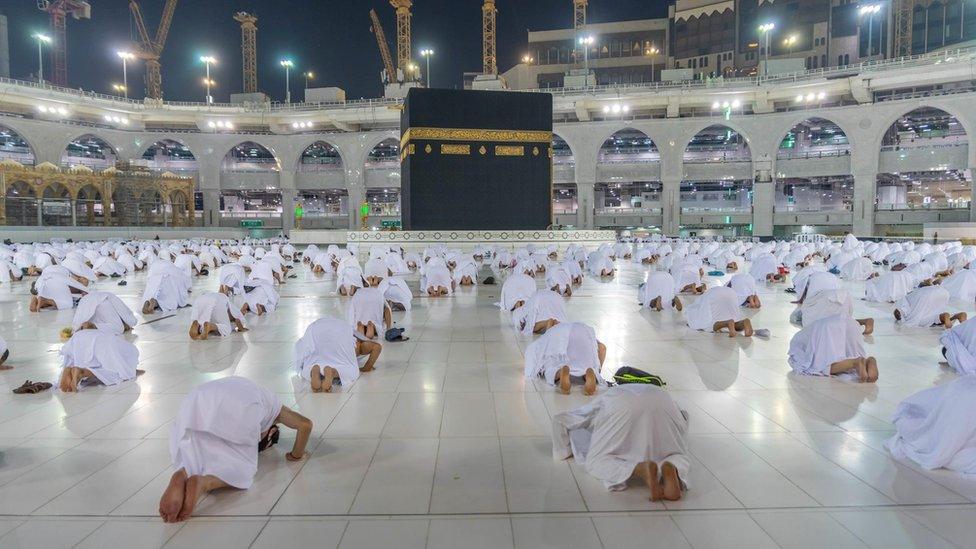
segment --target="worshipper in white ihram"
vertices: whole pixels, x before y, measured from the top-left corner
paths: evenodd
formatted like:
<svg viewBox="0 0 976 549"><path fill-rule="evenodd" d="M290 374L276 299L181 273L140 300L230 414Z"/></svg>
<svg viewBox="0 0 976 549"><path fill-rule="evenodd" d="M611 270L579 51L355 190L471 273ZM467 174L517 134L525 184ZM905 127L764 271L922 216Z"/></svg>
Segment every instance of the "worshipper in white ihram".
<svg viewBox="0 0 976 549"><path fill-rule="evenodd" d="M524 335L541 334L561 322L566 322L565 301L557 292L546 289L540 289L521 307L511 316L516 328Z"/></svg>
<svg viewBox="0 0 976 549"><path fill-rule="evenodd" d="M897 433L884 444L896 459L909 460L928 470L943 468L965 474L976 474L976 409L976 376L964 375L951 382L920 391L900 403L892 420Z"/></svg>
<svg viewBox="0 0 976 549"><path fill-rule="evenodd" d="M724 329L728 331L730 337L736 337L737 333L741 331L744 336L749 337L753 336L753 329L750 319L743 317L738 296L733 289L723 286L718 286L708 290L692 303L685 307L685 316L689 327L695 330L716 332L717 333Z"/></svg>
<svg viewBox="0 0 976 549"><path fill-rule="evenodd" d="M450 271L447 266L438 264L439 265L427 265L421 277L421 291L427 294L431 297L438 297L452 294L454 290L455 282Z"/></svg>
<svg viewBox="0 0 976 549"><path fill-rule="evenodd" d="M789 365L797 374L817 376L844 375L855 378L862 382L875 382L878 378L878 365L874 357L868 357L863 346L862 328L857 321L845 314L837 314L804 324L803 329L796 333L790 341L788 356Z"/></svg>
<svg viewBox="0 0 976 549"><path fill-rule="evenodd" d="M267 313L272 313L276 310L280 297L273 284L265 280L259 280L251 278L244 285L245 292L243 296L244 302L241 308L241 314L254 313L261 316Z"/></svg>
<svg viewBox="0 0 976 549"><path fill-rule="evenodd" d="M58 266L51 266L46 269L34 283L33 290L37 295L32 295L29 310L33 312L38 312L43 309L53 308L59 310L65 310L73 308L76 302L75 295L79 299L88 293L88 287L74 278L65 274L64 269Z"/></svg>
<svg viewBox="0 0 976 549"><path fill-rule="evenodd" d="M336 380L343 386L348 387L364 372L372 371L383 347L379 344L357 336L352 325L345 321L333 318L322 318L309 325L304 334L295 344L295 368L298 375L309 382L312 392L330 392ZM357 356L368 356L365 364L360 368Z"/></svg>
<svg viewBox="0 0 976 549"><path fill-rule="evenodd" d="M937 285L918 287L896 303L893 315L897 322L905 326L922 327L926 328L937 325L947 329L951 328L954 321L961 323L965 322L967 318L966 312L961 312L954 315L947 312L950 295L946 289Z"/></svg>
<svg viewBox="0 0 976 549"><path fill-rule="evenodd" d="M572 276L566 269L561 266L553 266L547 273L545 286L557 293L566 297L572 297Z"/></svg>
<svg viewBox="0 0 976 549"><path fill-rule="evenodd" d="M72 327L75 331L88 328L96 328L120 335L131 330L135 325L137 321L135 316L119 297L109 292L99 291L92 291L79 301L74 316Z"/></svg>
<svg viewBox="0 0 976 549"><path fill-rule="evenodd" d="M642 307L656 309L659 313L666 306L672 306L676 311L681 311L683 307L682 303L676 293L676 284L672 275L665 271L657 271L649 274L646 282L640 285L638 289L638 301Z"/></svg>
<svg viewBox="0 0 976 549"><path fill-rule="evenodd" d="M505 279L501 291L501 300L498 304L503 311L513 311L517 308L523 306L528 299L536 292L536 282L532 277L519 273L514 273Z"/></svg>
<svg viewBox="0 0 976 549"><path fill-rule="evenodd" d="M356 292L351 299L347 307L347 320L355 329L359 333L369 339L373 339L393 326L392 312L386 301L382 290L377 287L365 287Z"/></svg>
<svg viewBox="0 0 976 549"><path fill-rule="evenodd" d="M157 308L163 312L170 312L188 305L188 294L191 284L190 278L181 270L168 261L158 260L150 265L143 296L143 305L142 314L152 314Z"/></svg>
<svg viewBox="0 0 976 549"><path fill-rule="evenodd" d="M277 396L269 390L241 377L231 376L199 385L184 398L170 431L169 446L174 472L160 500L159 513L166 523L185 521L192 515L198 501L210 491L221 488L248 489L252 484L257 471L258 453L278 441L278 422L297 431L293 449L284 456L289 461L300 461L306 457L305 449L312 429L312 421L282 405Z"/></svg>
<svg viewBox="0 0 976 549"><path fill-rule="evenodd" d="M239 333L248 331L243 323L244 317L240 310L235 307L226 295L218 292L208 292L199 296L193 304L191 312L191 324L189 330L189 337L194 340L207 340L212 333L225 337L231 334L236 329Z"/></svg>
<svg viewBox="0 0 976 549"><path fill-rule="evenodd" d="M942 346L942 354L946 358L948 366L961 375L976 375L976 318L966 321L943 332L939 339Z"/></svg>
<svg viewBox="0 0 976 549"><path fill-rule="evenodd" d="M758 287L752 276L744 273L740 273L732 276L727 286L735 291L742 306L748 308L757 309L761 308L761 302L758 293Z"/></svg>
<svg viewBox="0 0 976 549"><path fill-rule="evenodd" d="M903 271L890 271L865 282L866 299L869 301L883 303L893 303L898 301L907 295L915 285L913 277L910 273Z"/></svg>
<svg viewBox="0 0 976 549"><path fill-rule="evenodd" d="M64 392L76 392L83 381L99 382L105 385L115 385L135 378L138 372L136 368L139 360L139 351L134 345L109 330L101 329L81 329L73 333L70 338L61 348L62 366L58 387Z"/></svg>
<svg viewBox="0 0 976 549"><path fill-rule="evenodd" d="M963 269L946 278L941 281L941 285L945 290L949 292L950 298L971 305L976 297L976 271L967 269Z"/></svg>
<svg viewBox="0 0 976 549"><path fill-rule="evenodd" d="M525 350L525 376L530 379L541 376L549 385L557 385L563 394L569 394L572 382L582 379L584 386L584 394L591 395L596 392L597 385L605 383L599 375L607 352L605 345L599 342L592 327L578 322L558 324L550 329L542 336L531 343Z"/></svg>
<svg viewBox="0 0 976 549"><path fill-rule="evenodd" d="M651 501L681 500L682 490L687 488L690 464L685 436L688 429L687 415L664 389L653 385L627 384L610 388L591 402L577 409L553 415L553 456L557 461L573 457L591 475L601 481L609 491L625 490L631 477L641 481L649 489Z"/></svg>

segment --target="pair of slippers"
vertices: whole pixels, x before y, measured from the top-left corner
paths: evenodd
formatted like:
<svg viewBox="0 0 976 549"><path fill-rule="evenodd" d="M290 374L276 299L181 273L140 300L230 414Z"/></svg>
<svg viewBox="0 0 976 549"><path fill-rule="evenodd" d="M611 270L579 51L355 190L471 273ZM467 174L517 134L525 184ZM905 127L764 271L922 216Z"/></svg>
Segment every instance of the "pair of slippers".
<svg viewBox="0 0 976 549"><path fill-rule="evenodd" d="M53 384L48 382L34 382L27 380L23 385L13 390L13 394L35 394L53 387Z"/></svg>

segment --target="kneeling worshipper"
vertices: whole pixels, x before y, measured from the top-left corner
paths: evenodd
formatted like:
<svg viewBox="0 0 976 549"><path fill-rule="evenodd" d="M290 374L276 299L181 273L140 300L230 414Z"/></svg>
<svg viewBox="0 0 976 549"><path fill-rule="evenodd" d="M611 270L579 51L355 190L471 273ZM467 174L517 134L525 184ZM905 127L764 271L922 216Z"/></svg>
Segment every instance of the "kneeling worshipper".
<svg viewBox="0 0 976 549"><path fill-rule="evenodd" d="M140 373L136 368L139 360L139 352L136 346L109 330L98 328L76 330L61 348L62 368L58 387L64 392L76 392L83 381L97 382L109 386L133 379Z"/></svg>
<svg viewBox="0 0 976 549"><path fill-rule="evenodd" d="M392 311L409 311L412 307L412 292L406 282L400 276L392 276L386 278L380 283L379 288Z"/></svg>
<svg viewBox="0 0 976 549"><path fill-rule="evenodd" d="M280 297L273 284L265 280L259 280L251 278L244 284L244 303L241 308L241 314L254 313L261 316L267 313L272 313L276 310Z"/></svg>
<svg viewBox="0 0 976 549"><path fill-rule="evenodd" d="M976 318L966 321L943 332L939 339L943 347L942 353L951 368L961 375L976 375Z"/></svg>
<svg viewBox="0 0 976 549"><path fill-rule="evenodd" d="M431 297L436 297L445 296L453 293L455 283L451 273L446 265L438 264L432 266L428 264L424 269L421 278L421 291Z"/></svg>
<svg viewBox="0 0 976 549"><path fill-rule="evenodd" d="M818 376L843 375L855 378L862 382L875 382L878 378L878 368L876 358L867 356L863 346L861 326L850 316L843 314L836 314L807 323L791 339L788 354L789 365L796 374Z"/></svg>
<svg viewBox="0 0 976 549"><path fill-rule="evenodd" d="M754 258L749 273L757 283L774 282L785 282L785 276L779 272L780 263L777 260L771 253L764 253Z"/></svg>
<svg viewBox="0 0 976 549"><path fill-rule="evenodd" d="M557 293L568 298L572 296L572 278L569 272L561 266L553 266L547 273L545 286Z"/></svg>
<svg viewBox="0 0 976 549"><path fill-rule="evenodd" d="M963 269L947 277L941 281L941 287L947 290L951 299L957 300L971 305L976 297L976 271L967 269Z"/></svg>
<svg viewBox="0 0 976 549"><path fill-rule="evenodd" d="M964 375L950 382L923 390L907 398L899 404L892 421L897 433L884 444L895 459L910 460L927 470L943 468L965 474L976 474L976 409L976 376Z"/></svg>
<svg viewBox="0 0 976 549"><path fill-rule="evenodd" d="M963 323L967 318L966 312L962 312L952 315L947 311L950 295L946 289L940 286L934 285L916 288L895 304L894 315L897 322L905 326L924 327L940 326L948 330L952 328L954 320Z"/></svg>
<svg viewBox="0 0 976 549"><path fill-rule="evenodd" d="M131 330L136 324L137 320L133 313L118 296L112 293L103 291L92 291L81 299L75 312L72 326L75 331L85 329L96 328L120 335Z"/></svg>
<svg viewBox="0 0 976 549"><path fill-rule="evenodd" d="M597 340L594 329L584 323L568 322L558 324L547 330L545 334L531 343L525 350L525 374L526 378L542 377L549 385L558 385L561 393L569 395L572 381L582 380L584 384L584 394L589 395L595 394L597 386L605 383L599 375L607 353L606 346Z"/></svg>
<svg viewBox="0 0 976 549"><path fill-rule="evenodd" d="M382 289L375 287L366 287L356 292L351 299L347 308L347 320L355 329L359 333L369 339L375 339L383 329L383 333L393 327L392 310L387 304Z"/></svg>
<svg viewBox="0 0 976 549"><path fill-rule="evenodd" d="M117 278L125 276L127 273L126 267L111 257L109 256L102 256L93 261L93 271L96 275Z"/></svg>
<svg viewBox="0 0 976 549"><path fill-rule="evenodd" d="M167 524L189 519L199 500L210 491L222 488L248 489L253 483L258 464L258 453L277 443L279 437L278 422L297 431L293 449L284 455L288 461L300 461L306 457L305 448L312 430L312 421L282 405L278 397L269 390L241 377L230 376L199 385L185 397L171 427L169 444L174 473L160 501L159 514Z"/></svg>
<svg viewBox="0 0 976 549"><path fill-rule="evenodd" d="M735 291L740 301L741 306L753 309L757 309L761 308L761 302L758 293L758 288L752 276L744 273L740 273L733 276L727 286Z"/></svg>
<svg viewBox="0 0 976 549"><path fill-rule="evenodd" d="M556 292L546 289L540 289L520 308L512 316L513 323L523 335L541 334L561 322L566 320L565 306L563 298Z"/></svg>
<svg viewBox="0 0 976 549"><path fill-rule="evenodd" d="M572 258L566 258L560 265L569 274L574 285L578 285L582 284L583 276L584 274L580 262Z"/></svg>
<svg viewBox="0 0 976 549"><path fill-rule="evenodd" d="M86 287L97 279L96 273L84 262L82 258L74 257L67 257L60 265L68 270L73 278L82 284Z"/></svg>
<svg viewBox="0 0 976 549"><path fill-rule="evenodd" d="M679 293L688 293L694 295L701 295L707 290L707 286L702 279L704 272L702 267L698 262L684 261L679 261L672 264L669 271L675 278L675 286Z"/></svg>
<svg viewBox="0 0 976 549"><path fill-rule="evenodd" d="M235 263L230 263L220 267L218 271L219 289L218 291L227 295L239 295L245 292L244 284L247 279L244 268L240 265Z"/></svg>
<svg viewBox="0 0 976 549"><path fill-rule="evenodd" d="M572 457L591 475L600 480L609 491L626 490L628 480L634 478L642 482L649 489L651 501L678 501L687 487L690 459L685 436L688 430L688 417L665 389L650 384L625 384L610 388L591 402L577 409L559 413L553 416L553 456L557 461Z"/></svg>
<svg viewBox="0 0 976 549"><path fill-rule="evenodd" d="M382 349L379 343L366 340L354 330L353 326L347 322L339 319L327 317L317 320L308 326L303 336L295 343L295 368L298 375L309 382L312 392L331 392L333 384L337 382L342 385L348 387L359 377L361 372L368 372L373 370ZM358 361L358 356L368 356L365 363L361 368Z"/></svg>
<svg viewBox="0 0 976 549"><path fill-rule="evenodd" d="M377 257L373 257L366 262L364 269L364 277L367 283L371 287L377 287L385 277L389 276L389 269L385 260Z"/></svg>
<svg viewBox="0 0 976 549"><path fill-rule="evenodd" d="M453 280L460 286L468 286L477 285L477 276L479 268L472 256L468 255L459 258L453 272Z"/></svg>
<svg viewBox="0 0 976 549"><path fill-rule="evenodd" d="M63 267L51 265L43 272L33 286L29 310L34 313L44 309L68 310L76 305L76 295L78 300L88 293L88 288L80 282L65 273Z"/></svg>
<svg viewBox="0 0 976 549"><path fill-rule="evenodd" d="M225 294L217 292L208 292L201 295L194 301L191 312L191 325L189 329L189 337L194 340L207 340L212 333L225 337L233 333L235 327L238 332L244 332L248 331L243 323L244 317L240 310L236 308Z"/></svg>
<svg viewBox="0 0 976 549"><path fill-rule="evenodd" d="M638 300L640 305L645 308L652 308L660 312L665 305L669 305L678 311L682 311L682 304L676 293L676 285L673 276L669 273L665 271L657 271L649 274L647 281L639 286L638 291Z"/></svg>
<svg viewBox="0 0 976 549"><path fill-rule="evenodd" d="M845 280L854 281L864 281L874 277L875 271L874 267L870 259L863 257L859 257L849 261L840 268L840 277Z"/></svg>
<svg viewBox="0 0 976 549"><path fill-rule="evenodd" d="M734 289L724 286L717 286L708 290L685 308L685 314L688 326L695 330L717 332L726 329L732 338L736 337L737 332L742 332L743 336L750 337L754 334L750 319L743 317L738 296Z"/></svg>
<svg viewBox="0 0 976 549"><path fill-rule="evenodd" d="M166 260L157 260L150 265L145 288L143 294L142 314L150 314L158 309L164 312L170 312L188 305L188 295L191 285L190 278L185 272Z"/></svg>
<svg viewBox="0 0 976 549"><path fill-rule="evenodd" d="M25 273L19 268L8 260L0 259L0 283L8 283L14 281L21 281Z"/></svg>
<svg viewBox="0 0 976 549"><path fill-rule="evenodd" d="M810 324L822 318L839 314L852 318L854 313L853 300L848 290L839 289L825 289L808 296L790 316L790 321L801 326ZM854 320L864 328L863 335L872 335L874 326L874 318L864 318Z"/></svg>
<svg viewBox="0 0 976 549"><path fill-rule="evenodd" d="M890 271L865 282L866 299L869 301L883 303L894 303L905 297L911 289L915 287L914 278L912 274L904 271Z"/></svg>
<svg viewBox="0 0 976 549"><path fill-rule="evenodd" d="M361 288L366 286L365 280L363 276L363 272L354 258L348 257L341 262L337 271L337 290L340 295L345 296L352 296Z"/></svg>
<svg viewBox="0 0 976 549"><path fill-rule="evenodd" d="M536 291L536 281L531 277L521 273L514 273L505 279L501 291L501 300L498 304L502 310L510 312L524 305L526 301L532 297Z"/></svg>
<svg viewBox="0 0 976 549"><path fill-rule="evenodd" d="M588 256L587 265L589 271L593 276L602 277L612 277L614 274L614 266L613 262L608 255L600 251L595 251Z"/></svg>

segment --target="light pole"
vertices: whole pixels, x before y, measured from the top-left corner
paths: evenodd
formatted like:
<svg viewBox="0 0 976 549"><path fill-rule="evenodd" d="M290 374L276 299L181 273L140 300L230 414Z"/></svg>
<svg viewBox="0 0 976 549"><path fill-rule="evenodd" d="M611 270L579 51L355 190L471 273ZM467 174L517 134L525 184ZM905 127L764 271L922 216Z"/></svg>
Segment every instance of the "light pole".
<svg viewBox="0 0 976 549"><path fill-rule="evenodd" d="M113 90L117 93L123 93L127 98L127 90L125 85L123 84L113 84L112 86Z"/></svg>
<svg viewBox="0 0 976 549"><path fill-rule="evenodd" d="M123 79L122 90L126 99L127 97L127 60L134 58L134 54L124 51L118 51L117 54L122 60L123 74Z"/></svg>
<svg viewBox="0 0 976 549"><path fill-rule="evenodd" d="M206 74L204 82L206 86L206 102L208 105L213 103L213 99L211 95L211 86L213 82L210 76L210 65L216 63L216 59L212 56L201 56L200 61L204 63L206 68Z"/></svg>
<svg viewBox="0 0 976 549"><path fill-rule="evenodd" d="M531 55L527 54L522 57L522 62L527 65L531 65L535 60Z"/></svg>
<svg viewBox="0 0 976 549"><path fill-rule="evenodd" d="M792 56L793 50L794 45L797 43L798 39L796 35L792 35L785 39L783 44L788 47L789 55Z"/></svg>
<svg viewBox="0 0 976 549"><path fill-rule="evenodd" d="M434 49L424 49L420 51L420 55L426 59L426 70L427 68L426 77L426 87L429 88L431 87L430 59L434 54Z"/></svg>
<svg viewBox="0 0 976 549"><path fill-rule="evenodd" d="M660 50L656 47L652 45L646 52L651 58L651 66L652 70L651 77L651 81L654 81L655 65L655 56L660 53Z"/></svg>
<svg viewBox="0 0 976 549"><path fill-rule="evenodd" d="M38 82L43 84L43 59L42 48L44 43L50 43L52 39L48 36L44 34L40 33L34 33L33 36L38 42L38 59L39 63L38 76Z"/></svg>
<svg viewBox="0 0 976 549"><path fill-rule="evenodd" d="M594 38L591 36L588 36L579 38L579 43L583 46L584 54L584 66L585 72L588 77L589 74L589 65L588 60L589 46L594 43Z"/></svg>
<svg viewBox="0 0 976 549"><path fill-rule="evenodd" d="M305 79L305 88L307 91L309 83L309 80L314 80L315 76L313 72L311 71L306 71L303 75Z"/></svg>
<svg viewBox="0 0 976 549"><path fill-rule="evenodd" d="M869 28L868 37L868 57L873 56L873 25L874 15L880 12L881 8L881 4L872 4L870 5L864 6L859 9L859 15L868 15L868 24Z"/></svg>
<svg viewBox="0 0 976 549"><path fill-rule="evenodd" d="M286 103L290 103L290 79L289 81L290 73L290 69L293 65L293 62L290 60L281 60L279 64L285 68L286 78Z"/></svg>
<svg viewBox="0 0 976 549"><path fill-rule="evenodd" d="M764 61L765 59L763 75L768 75L768 64L770 49L770 32L775 28L775 24L771 22L763 24L759 28L759 30L764 33L765 39Z"/></svg>

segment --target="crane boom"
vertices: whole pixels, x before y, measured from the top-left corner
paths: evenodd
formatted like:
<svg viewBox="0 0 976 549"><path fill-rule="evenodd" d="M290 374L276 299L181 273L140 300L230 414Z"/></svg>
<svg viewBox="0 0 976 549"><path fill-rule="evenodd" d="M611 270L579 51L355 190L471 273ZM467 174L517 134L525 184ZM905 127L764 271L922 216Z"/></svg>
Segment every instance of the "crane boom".
<svg viewBox="0 0 976 549"><path fill-rule="evenodd" d="M169 29L170 29L177 2L177 0L167 0L164 8L159 27L158 27L155 41L155 45L161 55L161 53L167 40Z"/></svg>
<svg viewBox="0 0 976 549"><path fill-rule="evenodd" d="M160 58L164 48L175 9L178 0L167 0L162 15L154 40L150 38L141 10L136 0L129 0L130 10L135 20L142 43L136 56L146 61L145 83L146 87L146 97L161 100L162 96L161 69Z"/></svg>
<svg viewBox="0 0 976 549"><path fill-rule="evenodd" d="M152 43L145 25L141 10L138 4L134 0L130 0L129 7L134 20L144 48L149 49Z"/></svg>
<svg viewBox="0 0 976 549"><path fill-rule="evenodd" d="M67 16L71 15L73 19L90 19L91 7L86 0L37 0L37 8L49 14L51 31L53 42L50 52L52 69L51 81L57 86L67 86Z"/></svg>
<svg viewBox="0 0 976 549"><path fill-rule="evenodd" d="M393 64L392 58L383 28L375 11L376 10L370 9L370 16L372 23L372 31L375 36L383 64L386 75L387 81L391 83L397 81L396 71Z"/></svg>
<svg viewBox="0 0 976 549"><path fill-rule="evenodd" d="M411 57L412 24L411 21L412 16L410 10L412 6L412 0L390 0L390 5L396 9L397 57L397 67L403 75L405 80L413 80L416 76L411 69L412 64Z"/></svg>
<svg viewBox="0 0 976 549"><path fill-rule="evenodd" d="M484 0L483 9L483 74L490 75L497 75L496 35L496 21L497 9L495 5L495 0Z"/></svg>

